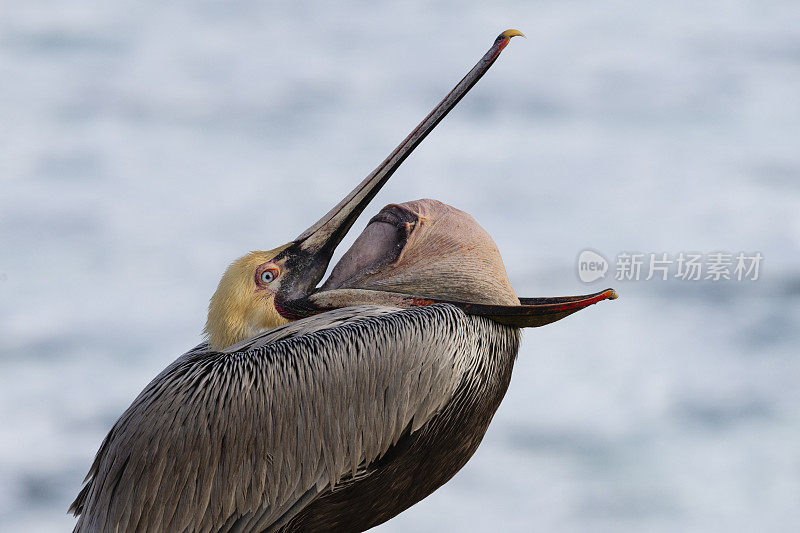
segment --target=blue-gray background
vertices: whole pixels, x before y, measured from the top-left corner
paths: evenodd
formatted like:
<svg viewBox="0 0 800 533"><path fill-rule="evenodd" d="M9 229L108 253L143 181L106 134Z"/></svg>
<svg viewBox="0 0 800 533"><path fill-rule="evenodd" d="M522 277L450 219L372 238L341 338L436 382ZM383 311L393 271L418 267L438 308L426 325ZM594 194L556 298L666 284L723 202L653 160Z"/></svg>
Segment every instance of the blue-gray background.
<svg viewBox="0 0 800 533"><path fill-rule="evenodd" d="M496 239L516 291L525 296L573 294L615 285L622 299L596 306L554 325L526 332L509 392L476 456L450 483L379 530L546 531L794 531L800 522L800 155L800 20L796 2L753 0L686 1L368 2L55 2L3 0L0 32L0 530L64 531L74 522L65 513L104 434L155 373L199 340L207 301L227 263L250 249L268 249L294 238L369 172L477 60L500 30L516 26L529 36L514 40L491 71L392 179L365 217L389 202L433 197L470 212ZM760 251L765 257L757 282L579 282L574 259L587 246L613 257L619 252Z"/></svg>

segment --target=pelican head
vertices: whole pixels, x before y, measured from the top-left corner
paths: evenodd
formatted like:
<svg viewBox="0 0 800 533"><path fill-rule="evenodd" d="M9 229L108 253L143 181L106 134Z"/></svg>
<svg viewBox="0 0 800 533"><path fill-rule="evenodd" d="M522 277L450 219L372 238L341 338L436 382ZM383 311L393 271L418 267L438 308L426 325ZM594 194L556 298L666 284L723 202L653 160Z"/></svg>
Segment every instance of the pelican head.
<svg viewBox="0 0 800 533"><path fill-rule="evenodd" d="M252 252L232 263L224 274L210 303L205 331L211 348L219 350L286 322L332 309L363 304L409 307L444 302L458 306L468 313L483 315L505 324L521 327L542 325L559 319L597 301L617 297L611 289L592 295L556 298L518 299L512 289L497 248L487 233L467 214L435 201L427 200L388 206L374 218L322 287L316 287L324 275L335 249L371 200L410 153L488 70L512 37L522 34L514 29L500 35L482 59L391 154L345 198L317 222L293 241L273 250Z"/></svg>
<svg viewBox="0 0 800 533"><path fill-rule="evenodd" d="M278 312L275 306L274 299L279 284L277 280L280 276L281 266L274 261L275 257L287 247L283 246L269 251L253 251L233 262L226 270L210 302L205 331L210 345L216 349L221 349L240 341L251 337L261 331L275 327L290 321Z"/></svg>

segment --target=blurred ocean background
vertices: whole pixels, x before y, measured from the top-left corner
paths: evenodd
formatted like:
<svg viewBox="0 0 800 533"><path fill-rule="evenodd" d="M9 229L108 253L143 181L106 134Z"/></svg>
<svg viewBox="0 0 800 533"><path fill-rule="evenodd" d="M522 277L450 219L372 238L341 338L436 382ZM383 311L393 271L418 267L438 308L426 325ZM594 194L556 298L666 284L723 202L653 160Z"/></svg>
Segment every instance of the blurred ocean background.
<svg viewBox="0 0 800 533"><path fill-rule="evenodd" d="M500 31L513 26L529 36L512 42L495 66L396 174L361 220L339 255L382 204L433 197L471 213L495 238L520 296L577 294L614 286L622 296L547 327L526 331L509 392L477 454L450 483L377 531L797 531L800 526L800 15L796 1L734 0L656 2L610 1L443 2L40 1L1 2L0 38L0 531L66 531L75 523L66 513L104 435L141 389L172 360L199 342L208 300L228 262L251 249L270 249L297 236L373 169L483 54ZM760 252L764 257L758 281L613 281L582 284L576 273L576 255L589 247L613 259L619 252Z"/></svg>

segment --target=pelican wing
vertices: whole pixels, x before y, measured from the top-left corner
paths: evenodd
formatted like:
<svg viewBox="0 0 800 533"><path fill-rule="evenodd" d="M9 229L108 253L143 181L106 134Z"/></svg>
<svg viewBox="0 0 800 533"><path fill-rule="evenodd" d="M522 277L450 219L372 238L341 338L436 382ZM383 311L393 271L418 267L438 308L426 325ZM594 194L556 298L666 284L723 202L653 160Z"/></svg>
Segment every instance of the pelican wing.
<svg viewBox="0 0 800 533"><path fill-rule="evenodd" d="M288 324L221 352L211 352L203 344L178 359L151 382L116 423L99 450L85 486L71 508L80 518L75 531L207 531L211 530L258 531L283 525L320 493L342 481L363 474L363 468L382 456L400 437L421 427L451 399L461 377L470 337L467 318L460 310L446 304L405 310L368 306L340 309Z"/></svg>

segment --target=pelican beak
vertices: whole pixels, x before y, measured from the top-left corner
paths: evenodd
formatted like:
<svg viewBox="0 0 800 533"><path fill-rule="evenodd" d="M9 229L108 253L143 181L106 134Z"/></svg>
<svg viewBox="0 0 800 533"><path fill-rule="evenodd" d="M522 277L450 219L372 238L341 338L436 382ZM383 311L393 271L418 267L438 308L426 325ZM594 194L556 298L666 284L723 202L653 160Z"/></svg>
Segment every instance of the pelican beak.
<svg viewBox="0 0 800 533"><path fill-rule="evenodd" d="M600 301L616 299L618 293L610 289L587 295L541 298L518 298L511 285L499 251L491 237L469 214L435 200L424 199L386 206L376 215L334 268L324 285L304 299L295 302L296 314L303 316L355 305L379 305L406 308L445 303L459 308L467 314L487 317L497 322L517 328L542 326L554 322Z"/></svg>
<svg viewBox="0 0 800 533"><path fill-rule="evenodd" d="M519 328L543 326L559 320L598 302L605 300L613 300L618 298L617 292L611 288L591 294L574 296L556 297L520 298L520 306L491 305L454 302L446 302L461 308L466 314L484 316L500 323ZM416 305L428 305L438 302L433 301L427 302L423 300Z"/></svg>
<svg viewBox="0 0 800 533"><path fill-rule="evenodd" d="M295 318L298 314L293 303L301 301L311 294L323 276L336 248L361 213L399 166L488 70L513 36L523 35L518 30L508 30L498 36L491 47L472 69L384 161L338 204L316 223L295 239L275 260L284 260L284 274L275 301L280 313L289 318Z"/></svg>
<svg viewBox="0 0 800 533"><path fill-rule="evenodd" d="M520 305L503 305L474 303L436 298L419 297L401 293L388 292L379 290L351 289L338 289L319 292L306 299L298 310L305 316L343 307L358 305L382 305L403 308L426 306L436 304L448 304L459 308L469 315L482 316L489 318L499 323L518 328L539 327L555 322L572 314L604 300L613 300L618 298L617 292L610 288L592 294L558 297L519 298Z"/></svg>

